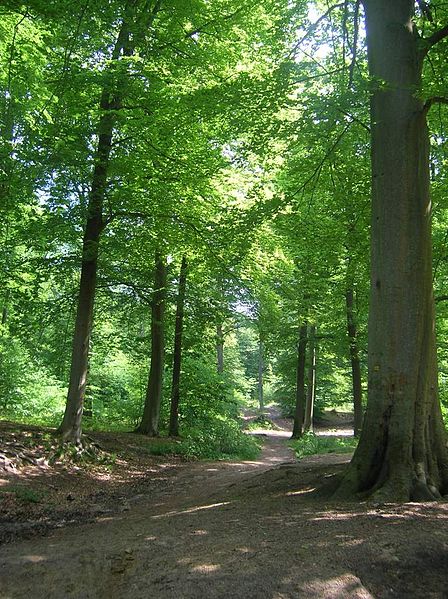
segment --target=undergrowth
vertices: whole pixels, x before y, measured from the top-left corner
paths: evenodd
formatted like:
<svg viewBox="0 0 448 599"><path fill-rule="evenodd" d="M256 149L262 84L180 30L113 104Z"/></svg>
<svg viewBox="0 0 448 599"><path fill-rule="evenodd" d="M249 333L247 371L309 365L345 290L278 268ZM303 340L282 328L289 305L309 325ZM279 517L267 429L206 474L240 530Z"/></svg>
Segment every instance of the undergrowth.
<svg viewBox="0 0 448 599"><path fill-rule="evenodd" d="M246 426L246 430L255 430L260 429L273 430L278 428L272 420L268 416L264 415L259 415L253 420L249 422Z"/></svg>
<svg viewBox="0 0 448 599"><path fill-rule="evenodd" d="M180 439L161 438L152 440L147 447L147 451L154 455L171 455L182 456L187 458L204 459L253 459L257 457L260 449L259 442L253 437L242 433L237 422L226 419L221 421L214 419L213 425L208 428L190 428L184 431L184 437Z"/></svg>
<svg viewBox="0 0 448 599"><path fill-rule="evenodd" d="M311 432L307 432L299 439L290 441L290 445L294 450L297 458L300 459L309 455L335 453L351 453L356 447L358 441L359 440L353 437L341 436L318 436Z"/></svg>
<svg viewBox="0 0 448 599"><path fill-rule="evenodd" d="M0 493L10 493L14 494L19 501L23 503L40 503L44 498L45 494L41 491L33 490L35 489L19 486L10 486L5 491L0 489Z"/></svg>

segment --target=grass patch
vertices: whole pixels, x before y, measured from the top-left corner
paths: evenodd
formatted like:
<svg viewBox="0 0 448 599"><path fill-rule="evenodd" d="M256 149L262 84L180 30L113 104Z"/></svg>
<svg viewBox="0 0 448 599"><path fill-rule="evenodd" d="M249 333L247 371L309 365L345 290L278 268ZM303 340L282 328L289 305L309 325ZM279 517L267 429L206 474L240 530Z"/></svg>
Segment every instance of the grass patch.
<svg viewBox="0 0 448 599"><path fill-rule="evenodd" d="M30 488L18 486L12 486L3 490L2 488L2 493L13 493L18 500L24 503L40 503L44 498L44 493Z"/></svg>
<svg viewBox="0 0 448 599"><path fill-rule="evenodd" d="M272 420L267 416L262 414L258 416L253 420L248 423L245 427L246 430L255 430L259 429L274 430L278 428Z"/></svg>
<svg viewBox="0 0 448 599"><path fill-rule="evenodd" d="M358 439L354 437L340 436L319 436L310 432L305 434L299 439L290 441L290 445L294 450L298 459L302 458L309 455L335 453L351 453L357 447Z"/></svg>

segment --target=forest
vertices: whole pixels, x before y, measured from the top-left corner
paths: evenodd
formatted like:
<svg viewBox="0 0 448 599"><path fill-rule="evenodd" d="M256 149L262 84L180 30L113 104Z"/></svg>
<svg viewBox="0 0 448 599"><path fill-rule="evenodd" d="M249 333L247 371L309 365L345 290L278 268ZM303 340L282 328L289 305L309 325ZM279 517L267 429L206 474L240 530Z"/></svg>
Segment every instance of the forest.
<svg viewBox="0 0 448 599"><path fill-rule="evenodd" d="M446 597L447 544L442 530L448 516L448 323L447 107L448 3L437 0L1 0L0 9L0 540L6 551L0 562L0 597L201 597L338 598Z"/></svg>

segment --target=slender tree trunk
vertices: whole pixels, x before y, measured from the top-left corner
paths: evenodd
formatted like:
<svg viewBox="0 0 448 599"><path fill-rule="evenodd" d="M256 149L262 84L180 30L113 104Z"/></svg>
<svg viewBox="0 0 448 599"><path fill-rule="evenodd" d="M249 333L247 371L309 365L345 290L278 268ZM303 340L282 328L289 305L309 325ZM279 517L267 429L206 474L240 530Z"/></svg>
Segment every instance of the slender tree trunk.
<svg viewBox="0 0 448 599"><path fill-rule="evenodd" d="M259 409L262 414L264 410L264 387L263 383L264 365L264 350L263 343L260 339L259 343L258 362L258 393Z"/></svg>
<svg viewBox="0 0 448 599"><path fill-rule="evenodd" d="M315 337L316 327L311 325L309 333L309 358L308 379L306 401L304 422L303 429L305 433L313 430L313 424L314 408L316 385L316 348Z"/></svg>
<svg viewBox="0 0 448 599"><path fill-rule="evenodd" d="M15 183L14 178L15 165L13 148L14 146L14 111L15 99L11 92L10 81L7 90L10 97L4 99L5 103L2 117L3 125L1 129L0 160L0 204L2 212L2 235L4 235L4 245L3 249L6 259L3 268L1 284L2 288L3 298L1 314L1 324L5 325L7 321L10 297L10 290L7 286L6 283L11 276L11 272L15 250L14 245L10 240L11 224L11 208L13 204L12 193ZM24 19L23 17L20 22L14 29L14 33L10 51L10 59L9 69L15 54L15 45L19 26Z"/></svg>
<svg viewBox="0 0 448 599"><path fill-rule="evenodd" d="M176 311L174 346L173 369L171 395L169 436L178 436L179 432L178 422L179 416L180 386L181 363L182 353L182 340L183 328L184 308L186 291L187 269L187 258L183 255L180 271L178 293Z"/></svg>
<svg viewBox="0 0 448 599"><path fill-rule="evenodd" d="M371 99L372 157L372 228L371 283L369 326L369 385L367 410L359 444L351 463L336 492L337 497L352 497L358 493L386 501L431 500L448 492L448 451L438 395L433 291L432 285L431 208L429 193L429 147L425 108L420 95L424 44L414 29L413 23L415 0L363 0L365 8L369 67L373 87Z"/></svg>
<svg viewBox="0 0 448 599"><path fill-rule="evenodd" d="M92 328L94 301L95 296L100 236L103 228L103 206L106 189L114 126L116 121L115 111L120 107L122 99L119 81L103 89L100 101L101 116L98 127L98 140L96 152L83 241L81 274L72 350L69 386L65 413L58 431L64 441L80 444L82 431L81 425L87 378L89 347ZM130 56L133 51L130 40L128 15L124 18L112 55L112 63L118 61L121 53Z"/></svg>
<svg viewBox="0 0 448 599"><path fill-rule="evenodd" d="M87 388L84 403L83 417L93 418L93 401L88 389ZM88 363L87 371L87 375L89 378L90 372L90 360Z"/></svg>
<svg viewBox="0 0 448 599"><path fill-rule="evenodd" d="M305 368L306 356L307 334L307 325L305 322L300 329L298 346L297 347L297 360L296 383L296 398L292 438L298 438L302 436L302 432L305 410Z"/></svg>
<svg viewBox="0 0 448 599"><path fill-rule="evenodd" d="M217 363L217 370L218 374L222 374L224 371L224 338L222 322L218 322L216 329L216 341Z"/></svg>
<svg viewBox="0 0 448 599"><path fill-rule="evenodd" d="M355 437L359 436L361 431L363 414L362 413L362 393L361 374L358 343L357 340L357 333L356 320L354 314L354 293L352 287L346 291L345 298L346 302L347 328L351 363L353 395L354 425L354 433Z"/></svg>
<svg viewBox="0 0 448 599"><path fill-rule="evenodd" d="M8 316L8 300L9 296L8 292L6 292L5 297L4 304L2 309L1 324L4 325L6 324Z"/></svg>
<svg viewBox="0 0 448 599"><path fill-rule="evenodd" d="M155 265L154 290L152 304L151 339L151 362L144 408L141 423L135 431L150 436L158 436L159 417L162 395L164 364L164 317L166 298L167 272L166 260L157 252Z"/></svg>

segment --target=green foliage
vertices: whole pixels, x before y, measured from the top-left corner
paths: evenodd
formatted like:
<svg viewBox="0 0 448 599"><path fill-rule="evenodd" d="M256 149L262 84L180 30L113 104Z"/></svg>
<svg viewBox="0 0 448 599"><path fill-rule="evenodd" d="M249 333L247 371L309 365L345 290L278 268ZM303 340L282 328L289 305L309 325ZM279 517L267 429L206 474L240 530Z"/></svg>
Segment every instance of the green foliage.
<svg viewBox="0 0 448 599"><path fill-rule="evenodd" d="M184 362L184 367L181 386L180 427L182 442L166 446L167 452L185 456L206 459L228 459L232 458L251 459L257 455L259 449L256 441L241 431L241 423L238 418L239 408L239 402L237 398L233 381L217 373L214 363L198 357L186 356ZM168 406L165 401L165 409L162 420L166 423L168 418Z"/></svg>
<svg viewBox="0 0 448 599"><path fill-rule="evenodd" d="M133 428L137 425L141 412L143 395L146 387L147 368L134 363L122 351L118 351L114 354L102 359L100 363L96 363L91 376L87 393L85 406L92 412L87 422L89 426L96 429Z"/></svg>
<svg viewBox="0 0 448 599"><path fill-rule="evenodd" d="M4 334L0 339L0 397L1 413L3 418L27 422L34 422L44 424L54 424L58 422L63 412L65 400L65 390L61 384L45 367L34 362L28 352L19 341L11 338Z"/></svg>
<svg viewBox="0 0 448 599"><path fill-rule="evenodd" d="M0 407L2 418L58 424L66 393L79 274L80 251L89 198L102 90L118 84L123 102L114 115L113 151L107 170L106 198L85 411L87 428L134 429L141 415L148 375L150 348L151 257L158 247L177 264L184 253L189 261L181 388L180 423L182 442L154 443L153 450L201 457L240 456L256 451L252 440L240 432L239 409L257 400L259 344L263 347L265 403L274 397L291 416L294 408L298 331L304 321L318 326L316 415L325 408L350 403L352 393L344 295L348 287L355 290L355 311L363 381L366 377L366 334L368 311L370 186L368 104L370 90L363 31L360 27L357 52L350 56L354 34L354 2L328 8L324 2L207 0L171 1L158 13L150 27L136 25L132 35L136 45L133 56L121 56L113 68L110 54L126 5L122 1L78 3L31 1L24 12L14 1L1 8L0 31L0 221L0 307L5 324L0 331ZM445 296L448 288L446 261L447 136L445 107L430 112L436 295ZM167 361L161 418L162 432L168 428L176 267L169 276L167 319ZM437 303L441 395L445 417L448 412L447 304ZM425 72L425 96L444 96L444 53L434 50ZM223 327L225 373L215 373L216 325ZM130 3L141 18L149 3ZM343 35L334 34L343 22Z"/></svg>
<svg viewBox="0 0 448 599"><path fill-rule="evenodd" d="M34 490L31 488L19 486L9 486L6 492L12 492L18 500L24 503L39 503L43 500L44 496L43 492Z"/></svg>
<svg viewBox="0 0 448 599"><path fill-rule="evenodd" d="M297 458L300 459L308 455L334 453L349 453L353 452L357 445L358 440L354 437L340 436L322 436L309 432L304 434L301 438L290 442L290 446L294 449Z"/></svg>
<svg viewBox="0 0 448 599"><path fill-rule="evenodd" d="M260 447L256 439L243 433L238 422L228 417L211 416L206 420L201 420L196 428L185 428L183 439L169 439L159 438L149 440L146 448L149 453L155 455L169 455L200 459L255 459L259 453Z"/></svg>
<svg viewBox="0 0 448 599"><path fill-rule="evenodd" d="M257 441L254 437L244 434L241 430L240 424L231 418L217 415L209 417L205 420L203 419L195 428L187 429L187 438L185 442L185 454L190 456L199 457L205 459L229 459L233 458L246 459L255 459L259 452L259 446Z"/></svg>
<svg viewBox="0 0 448 599"><path fill-rule="evenodd" d="M260 429L273 430L277 428L274 422L270 418L263 414L261 414L251 421L249 423L245 428L248 430L255 430Z"/></svg>

